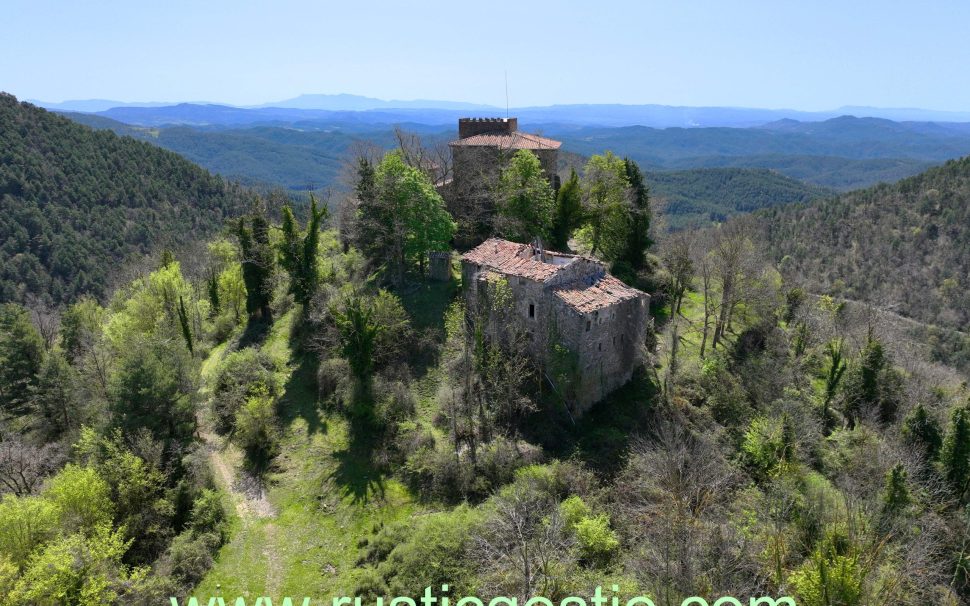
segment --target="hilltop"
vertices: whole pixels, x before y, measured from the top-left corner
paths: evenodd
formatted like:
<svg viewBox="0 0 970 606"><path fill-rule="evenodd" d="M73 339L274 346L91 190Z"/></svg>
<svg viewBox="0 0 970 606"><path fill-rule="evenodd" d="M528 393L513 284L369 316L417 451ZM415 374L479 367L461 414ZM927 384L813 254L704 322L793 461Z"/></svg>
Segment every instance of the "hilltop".
<svg viewBox="0 0 970 606"><path fill-rule="evenodd" d="M174 153L103 129L97 131L26 103L19 103L14 96L0 93L0 267L0 301L21 300L32 294L57 302L69 301L83 294L103 297L112 272L124 261L163 247L176 247L212 233L244 207L244 192Z"/></svg>

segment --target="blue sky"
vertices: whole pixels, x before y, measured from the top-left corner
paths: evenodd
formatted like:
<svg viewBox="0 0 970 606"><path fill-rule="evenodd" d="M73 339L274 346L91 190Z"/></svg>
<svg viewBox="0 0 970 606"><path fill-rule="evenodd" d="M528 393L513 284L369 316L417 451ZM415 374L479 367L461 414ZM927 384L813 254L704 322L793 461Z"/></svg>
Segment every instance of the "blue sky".
<svg viewBox="0 0 970 606"><path fill-rule="evenodd" d="M970 110L970 2L962 1L710 1L704 0L545 2L531 0L474 2L409 0L385 1L110 0L3 0L0 9L4 22L0 45L0 88L21 97L55 102L67 99L104 98L126 101L204 100L251 105L311 93L352 93L388 99L445 99L505 105L504 74L507 69L512 106L564 103L654 103L680 105L720 105L821 110L845 105Z"/></svg>

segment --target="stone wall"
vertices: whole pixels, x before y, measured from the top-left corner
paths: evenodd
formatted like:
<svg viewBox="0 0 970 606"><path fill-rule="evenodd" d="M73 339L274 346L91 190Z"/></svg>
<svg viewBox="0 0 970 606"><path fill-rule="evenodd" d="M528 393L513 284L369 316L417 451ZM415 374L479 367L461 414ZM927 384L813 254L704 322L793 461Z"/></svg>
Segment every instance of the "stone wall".
<svg viewBox="0 0 970 606"><path fill-rule="evenodd" d="M481 134L510 134L517 131L517 118L459 118L459 138L462 139Z"/></svg>
<svg viewBox="0 0 970 606"><path fill-rule="evenodd" d="M641 350L648 321L649 296L645 294L638 298L620 302L583 315L554 295L550 285L526 278L503 275L469 262L462 262L462 273L467 307L471 318L479 318L486 323L484 331L492 339L501 339L505 331L520 330L528 335L527 352L552 381L550 367L555 364L553 346L557 342L568 348L575 358L576 372L569 397L571 413L578 417L614 390L628 382L641 362ZM513 308L481 319L490 281L504 278L512 293ZM601 264L591 260L579 258L564 269L572 270L563 279L567 281L587 270L602 270ZM556 389L562 393L566 391L566 386L560 384Z"/></svg>

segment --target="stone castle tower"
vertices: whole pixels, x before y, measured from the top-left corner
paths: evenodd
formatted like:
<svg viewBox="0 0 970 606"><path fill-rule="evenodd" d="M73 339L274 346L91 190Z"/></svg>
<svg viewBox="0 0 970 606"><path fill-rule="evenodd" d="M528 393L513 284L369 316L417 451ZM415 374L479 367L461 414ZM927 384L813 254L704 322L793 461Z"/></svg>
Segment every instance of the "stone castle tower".
<svg viewBox="0 0 970 606"><path fill-rule="evenodd" d="M458 245L465 247L475 245L491 234L492 219L495 212L494 191L502 170L513 153L524 148L536 154L554 189L558 187L557 164L561 142L536 135L518 131L518 118L460 118L458 128L460 138L449 143L453 162L453 180L443 187L443 194L448 204L449 210L459 224Z"/></svg>

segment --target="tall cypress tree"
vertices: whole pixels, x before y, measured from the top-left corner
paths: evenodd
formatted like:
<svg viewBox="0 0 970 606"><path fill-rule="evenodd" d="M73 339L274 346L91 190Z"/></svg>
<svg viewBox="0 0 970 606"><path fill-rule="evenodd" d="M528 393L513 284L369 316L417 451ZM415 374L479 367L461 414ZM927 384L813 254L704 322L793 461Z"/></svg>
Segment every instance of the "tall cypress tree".
<svg viewBox="0 0 970 606"><path fill-rule="evenodd" d="M645 182L643 174L637 163L628 158L624 159L626 175L632 193L626 249L622 259L627 262L635 269L639 270L646 264L646 251L652 244L649 234L651 215L649 203L649 190Z"/></svg>
<svg viewBox="0 0 970 606"><path fill-rule="evenodd" d="M294 299L305 307L316 292L319 279L316 264L320 225L328 213L327 208L318 209L316 199L311 195L310 216L306 232L302 232L290 206L284 206L282 210L283 218L282 226L283 238L279 246L280 264L288 273L290 277L289 291L294 295Z"/></svg>
<svg viewBox="0 0 970 606"><path fill-rule="evenodd" d="M187 348L190 354L194 354L193 339L190 324L183 297L180 294L179 298L178 315L181 328Z"/></svg>
<svg viewBox="0 0 970 606"><path fill-rule="evenodd" d="M273 269L273 253L270 246L268 233L269 225L262 211L257 210L250 217L250 227L246 227L246 218L241 218L237 229L242 255L242 273L247 292L246 308L251 318L271 319L271 311L269 307L272 296L271 278Z"/></svg>
<svg viewBox="0 0 970 606"><path fill-rule="evenodd" d="M207 289L211 307L210 315L215 316L219 314L221 305L219 296L218 279L218 275L213 271L207 279Z"/></svg>
<svg viewBox="0 0 970 606"><path fill-rule="evenodd" d="M573 231L581 226L583 221L582 198L582 191L579 178L575 170L573 169L568 180L561 185L556 197L556 206L551 236L551 247L556 250L565 250L568 245L568 241Z"/></svg>

